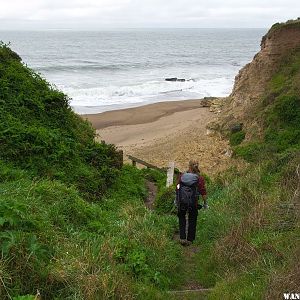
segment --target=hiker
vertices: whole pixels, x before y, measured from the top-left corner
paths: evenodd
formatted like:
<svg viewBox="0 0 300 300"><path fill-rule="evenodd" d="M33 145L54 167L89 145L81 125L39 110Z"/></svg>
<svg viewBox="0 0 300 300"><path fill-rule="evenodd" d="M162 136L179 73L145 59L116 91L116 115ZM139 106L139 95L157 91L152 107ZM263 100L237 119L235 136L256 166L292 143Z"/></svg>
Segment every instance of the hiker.
<svg viewBox="0 0 300 300"><path fill-rule="evenodd" d="M188 171L183 174L179 175L178 182L176 188L176 202L178 210L179 225L180 235L180 243L183 245L190 245L195 239L196 227L197 223L198 209L203 208L208 208L207 203L207 198L206 193L205 182L204 177L200 175L200 172L198 162L192 159L189 163L189 167ZM201 194L203 201L203 206L198 203L198 199ZM188 227L186 231L186 215L188 215Z"/></svg>

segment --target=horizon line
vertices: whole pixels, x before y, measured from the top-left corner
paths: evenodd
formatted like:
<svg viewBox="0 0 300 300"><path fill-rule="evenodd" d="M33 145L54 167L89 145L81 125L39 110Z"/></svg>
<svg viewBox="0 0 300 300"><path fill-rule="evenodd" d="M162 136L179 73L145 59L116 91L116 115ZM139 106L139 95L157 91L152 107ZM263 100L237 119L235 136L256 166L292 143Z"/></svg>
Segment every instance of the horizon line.
<svg viewBox="0 0 300 300"><path fill-rule="evenodd" d="M122 31L129 30L183 30L190 29L194 30L203 29L266 29L270 27L124 27L108 27L106 28L88 29L66 28L55 28L33 29L22 29L18 28L14 29L0 29L0 32L7 31L37 31L35 32L44 31L107 31L118 30Z"/></svg>

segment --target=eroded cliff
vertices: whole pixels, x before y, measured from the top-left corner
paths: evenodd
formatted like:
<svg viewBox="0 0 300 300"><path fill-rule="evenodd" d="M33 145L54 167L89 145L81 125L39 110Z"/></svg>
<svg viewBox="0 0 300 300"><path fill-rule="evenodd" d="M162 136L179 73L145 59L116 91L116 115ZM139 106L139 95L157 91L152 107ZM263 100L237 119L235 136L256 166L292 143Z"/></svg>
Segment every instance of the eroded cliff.
<svg viewBox="0 0 300 300"><path fill-rule="evenodd" d="M217 121L210 124L208 127L212 129L218 129L225 132L236 124L243 123L244 127L254 129L250 131L253 134L259 134L259 127L257 116L263 100L265 92L270 84L270 80L277 72L284 59L300 47L300 20L296 20L281 24L275 24L262 39L261 46L261 50L256 54L251 62L241 69L235 79L233 90L229 97L222 101L221 105L222 109L219 112Z"/></svg>

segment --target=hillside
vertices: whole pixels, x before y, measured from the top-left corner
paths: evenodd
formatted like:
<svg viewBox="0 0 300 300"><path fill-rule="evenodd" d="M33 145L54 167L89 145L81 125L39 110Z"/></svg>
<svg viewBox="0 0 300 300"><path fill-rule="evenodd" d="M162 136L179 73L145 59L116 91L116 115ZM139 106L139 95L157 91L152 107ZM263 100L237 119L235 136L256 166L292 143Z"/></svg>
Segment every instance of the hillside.
<svg viewBox="0 0 300 300"><path fill-rule="evenodd" d="M172 283L170 275L172 270L177 269L177 258L180 254L179 247L171 239L174 229L174 219L167 216L159 216L148 211L143 204L146 196L145 177L158 178L162 175L150 175L129 166L122 167L122 160L114 146L95 142L95 133L91 125L72 112L66 96L22 63L21 58L6 45L0 44L0 251L0 299L36 299L34 295L40 294L42 299L109 299L158 298Z"/></svg>
<svg viewBox="0 0 300 300"><path fill-rule="evenodd" d="M94 143L95 133L90 124L84 121L72 111L68 103L68 97L53 87L41 77L21 63L21 58L6 46L0 44L0 103L0 159L26 170L33 176L41 176L62 181L66 183L76 185L82 194L92 198L96 198L102 195L116 176L117 170L120 166L120 158L113 145Z"/></svg>
<svg viewBox="0 0 300 300"><path fill-rule="evenodd" d="M232 168L223 173L215 180L210 192L211 210L201 217L199 233L202 238L201 244L204 250L197 258L199 280L207 287L215 287L207 299L282 299L284 292L288 293L299 292L300 274L299 258L300 250L300 192L300 76L300 20L274 25L262 40L262 49L254 58L252 62L242 69L236 79L232 94L222 103L223 107L213 128L230 140L233 152ZM242 159L249 163L248 167L243 169L235 169L236 161Z"/></svg>

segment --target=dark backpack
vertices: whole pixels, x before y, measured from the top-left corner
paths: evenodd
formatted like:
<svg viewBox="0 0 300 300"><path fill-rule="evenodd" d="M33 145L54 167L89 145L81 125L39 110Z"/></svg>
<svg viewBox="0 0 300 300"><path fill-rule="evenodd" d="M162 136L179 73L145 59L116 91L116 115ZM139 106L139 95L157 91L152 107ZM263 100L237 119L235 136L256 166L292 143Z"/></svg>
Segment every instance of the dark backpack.
<svg viewBox="0 0 300 300"><path fill-rule="evenodd" d="M199 195L198 188L199 175L192 173L184 173L181 178L177 191L177 197L176 201L179 209L184 210L191 209L192 207L196 207L196 202Z"/></svg>

